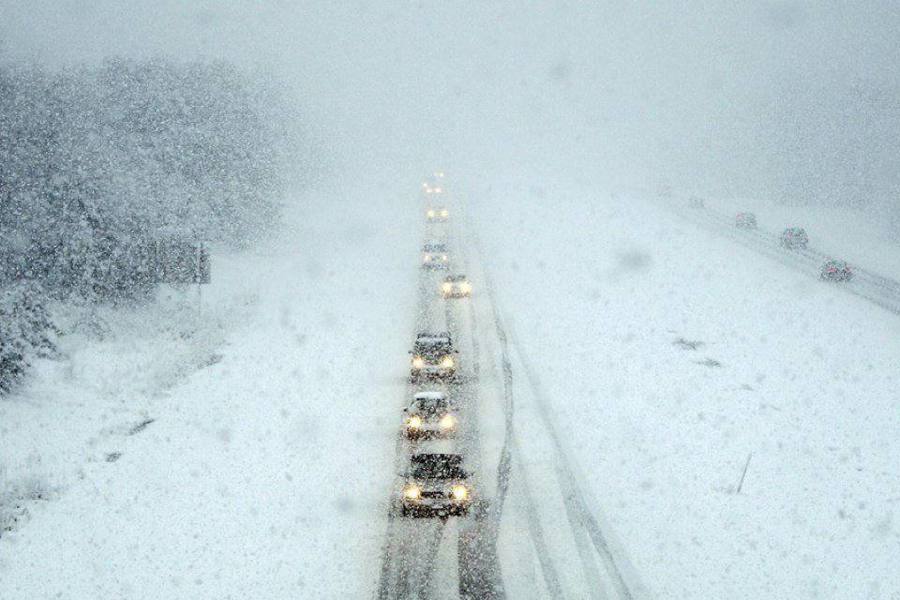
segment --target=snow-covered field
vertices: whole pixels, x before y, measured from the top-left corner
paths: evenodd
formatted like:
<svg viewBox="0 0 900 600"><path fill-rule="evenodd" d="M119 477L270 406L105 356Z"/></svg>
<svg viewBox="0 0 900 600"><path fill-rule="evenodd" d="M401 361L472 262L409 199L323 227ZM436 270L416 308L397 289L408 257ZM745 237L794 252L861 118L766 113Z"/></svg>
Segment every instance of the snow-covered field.
<svg viewBox="0 0 900 600"><path fill-rule="evenodd" d="M542 381L599 514L610 524L654 598L896 598L900 591L900 530L895 515L900 502L900 412L897 408L900 358L900 319L832 286L810 279L682 221L651 203L630 196L617 199L591 191L554 191L541 198L510 192L515 186L502 186L503 195L489 193L472 203L488 250L504 315ZM871 251L900 258L900 249L863 234ZM751 460L739 493L738 488L748 456Z"/></svg>
<svg viewBox="0 0 900 600"><path fill-rule="evenodd" d="M207 337L208 346L196 349L208 364L172 380L164 371L186 366L180 347L167 342L143 351L138 347L158 339L159 318L148 318L134 341L96 344L62 365L48 365L18 397L3 401L3 462L13 457L17 474L38 473L60 489L52 501L31 504L31 520L0 540L0 597L13 600L39 598L214 598L363 597L377 585L379 547L384 531L383 509L392 479L391 464L397 408L402 399L406 351L413 315L418 214L390 195L366 193L310 197L290 214L283 234L255 252L214 262L214 285L204 292L204 305L238 307L220 319L223 332ZM129 431L145 417L156 419L130 436Z"/></svg>

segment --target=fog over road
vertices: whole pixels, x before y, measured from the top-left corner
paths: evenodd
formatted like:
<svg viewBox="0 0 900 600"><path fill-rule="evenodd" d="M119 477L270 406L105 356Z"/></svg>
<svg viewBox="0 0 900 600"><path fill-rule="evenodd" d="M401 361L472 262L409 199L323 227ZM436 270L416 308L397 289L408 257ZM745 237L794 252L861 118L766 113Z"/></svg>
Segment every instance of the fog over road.
<svg viewBox="0 0 900 600"><path fill-rule="evenodd" d="M758 598L894 600L899 593L900 414L896 409L900 337L900 9L895 1L630 2L333 2L0 0L0 598L129 598ZM422 390L449 394L459 418L456 435L444 440L405 439L405 410ZM410 352L417 332L450 333L459 370L451 380L410 381ZM420 249L432 240L447 244L447 270L422 269ZM462 513L445 518L403 516L403 509L446 500ZM465 275L471 297L443 298L440 287L448 274ZM802 229L808 246L784 247Z"/></svg>

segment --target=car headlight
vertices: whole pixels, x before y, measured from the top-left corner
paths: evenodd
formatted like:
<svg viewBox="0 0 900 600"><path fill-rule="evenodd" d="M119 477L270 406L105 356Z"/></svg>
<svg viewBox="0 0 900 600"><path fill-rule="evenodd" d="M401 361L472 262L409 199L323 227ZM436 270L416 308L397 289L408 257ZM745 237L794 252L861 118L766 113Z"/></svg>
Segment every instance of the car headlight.
<svg viewBox="0 0 900 600"><path fill-rule="evenodd" d="M430 218L434 218L435 216L435 211L431 210L427 211L427 217Z"/></svg>
<svg viewBox="0 0 900 600"><path fill-rule="evenodd" d="M405 487L403 491L404 498L410 501L418 501L421 497L421 490L418 486L414 484L410 484Z"/></svg>
<svg viewBox="0 0 900 600"><path fill-rule="evenodd" d="M435 193L441 193L443 188L437 187L433 189Z"/></svg>
<svg viewBox="0 0 900 600"><path fill-rule="evenodd" d="M408 428L413 429L418 429L422 427L423 421L421 417L417 415L413 415L408 418L407 423Z"/></svg>
<svg viewBox="0 0 900 600"><path fill-rule="evenodd" d="M464 282L460 284L460 290L464 293L470 293L472 289L472 288L471 284L467 282Z"/></svg>
<svg viewBox="0 0 900 600"><path fill-rule="evenodd" d="M413 358L412 363L413 368L417 369L421 369L425 367L425 361L422 357L418 356L417 356Z"/></svg>
<svg viewBox="0 0 900 600"><path fill-rule="evenodd" d="M441 213L441 217L445 218L449 216L449 211L447 210L442 210Z"/></svg>
<svg viewBox="0 0 900 600"><path fill-rule="evenodd" d="M454 415L450 414L446 414L439 420L439 427L442 429L451 429L455 427L456 423L456 419Z"/></svg>
<svg viewBox="0 0 900 600"><path fill-rule="evenodd" d="M453 368L454 364L453 358L449 356L444 356L440 362L440 366L445 369Z"/></svg>
<svg viewBox="0 0 900 600"><path fill-rule="evenodd" d="M461 484L456 484L451 487L451 496L454 501L459 502L465 501L468 497L469 493L467 487Z"/></svg>
<svg viewBox="0 0 900 600"><path fill-rule="evenodd" d="M452 290L452 284L448 282L442 284L441 288L444 293L450 293Z"/></svg>
<svg viewBox="0 0 900 600"><path fill-rule="evenodd" d="M441 260L445 262L448 260L448 255L444 254L441 256Z"/></svg>
<svg viewBox="0 0 900 600"><path fill-rule="evenodd" d="M431 262L432 258L432 256L430 255L425 255L423 258L423 262L426 263L427 263Z"/></svg>

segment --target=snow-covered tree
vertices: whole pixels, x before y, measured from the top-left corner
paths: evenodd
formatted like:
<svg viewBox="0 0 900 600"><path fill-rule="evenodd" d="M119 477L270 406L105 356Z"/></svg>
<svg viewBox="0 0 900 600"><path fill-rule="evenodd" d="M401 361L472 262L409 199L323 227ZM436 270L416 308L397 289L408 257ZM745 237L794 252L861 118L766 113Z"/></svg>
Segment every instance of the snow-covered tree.
<svg viewBox="0 0 900 600"><path fill-rule="evenodd" d="M28 303L40 313L47 299L66 300L74 295L89 301L133 301L146 298L156 285L153 248L161 242L214 241L240 247L250 243L276 221L284 185L285 165L294 142L285 123L293 112L273 83L222 62L182 64L164 60L138 61L115 59L94 67L80 66L52 72L33 66L0 65L0 293L29 281ZM27 361L29 341L13 337L24 331L15 311L0 316L1 364L14 380Z"/></svg>

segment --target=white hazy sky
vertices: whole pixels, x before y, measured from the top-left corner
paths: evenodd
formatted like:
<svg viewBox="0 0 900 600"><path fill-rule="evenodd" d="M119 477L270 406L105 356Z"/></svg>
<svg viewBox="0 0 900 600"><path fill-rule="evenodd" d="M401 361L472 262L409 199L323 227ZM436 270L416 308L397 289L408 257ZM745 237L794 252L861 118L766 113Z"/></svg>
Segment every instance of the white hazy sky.
<svg viewBox="0 0 900 600"><path fill-rule="evenodd" d="M822 137L812 147L845 143L839 108L853 81L875 90L900 90L900 3L894 1L862 2L665 2L344 2L325 0L318 2L174 2L39 0L26 3L0 0L0 51L8 57L53 64L97 60L112 54L135 56L218 57L269 68L291 83L305 112L343 156L363 165L424 171L438 163L460 170L496 169L607 182L677 183L716 193L762 193L783 183L776 173L788 170L787 146L803 148L807 137ZM812 110L811 124L784 140L785 122ZM835 99L807 110L824 95ZM887 155L896 147L870 149ZM818 128L818 120L831 122L830 127Z"/></svg>

